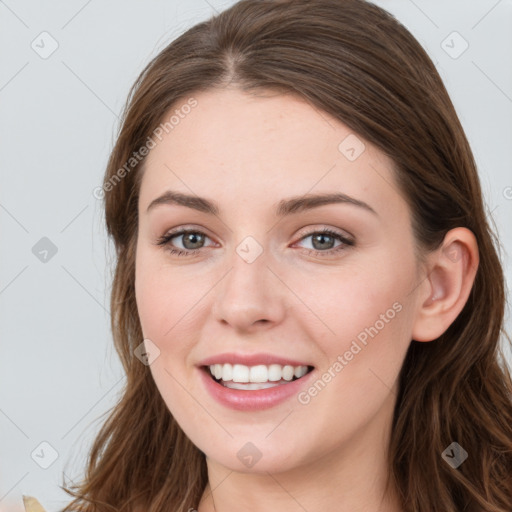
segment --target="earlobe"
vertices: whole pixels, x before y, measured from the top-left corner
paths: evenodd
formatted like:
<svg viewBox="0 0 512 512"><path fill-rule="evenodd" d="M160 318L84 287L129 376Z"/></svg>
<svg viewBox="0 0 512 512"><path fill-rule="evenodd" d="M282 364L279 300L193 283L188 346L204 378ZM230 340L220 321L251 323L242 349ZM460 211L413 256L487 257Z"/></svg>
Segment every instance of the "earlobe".
<svg viewBox="0 0 512 512"><path fill-rule="evenodd" d="M426 273L422 286L418 287L418 303L416 317L413 327L412 338L417 341L432 341L442 335L455 320L466 303L473 285L479 261L477 241L473 233L467 228L454 228L447 233L440 248L428 255Z"/></svg>

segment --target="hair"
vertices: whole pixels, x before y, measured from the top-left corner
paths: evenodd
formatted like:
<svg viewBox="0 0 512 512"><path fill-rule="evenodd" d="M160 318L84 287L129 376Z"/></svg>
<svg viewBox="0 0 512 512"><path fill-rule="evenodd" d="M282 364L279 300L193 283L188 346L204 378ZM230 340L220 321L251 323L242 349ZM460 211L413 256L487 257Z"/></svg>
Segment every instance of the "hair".
<svg viewBox="0 0 512 512"><path fill-rule="evenodd" d="M111 325L115 347L126 373L125 389L93 442L83 482L63 489L74 498L62 512L124 511L181 512L197 507L208 480L205 456L181 430L163 400L148 369L133 354L143 338L135 298L135 253L138 225L138 197L144 159L130 160L144 146L171 107L198 92L233 87L246 92L273 91L303 98L320 111L331 115L391 158L400 191L409 204L415 241L422 254L440 247L448 230L464 226L474 233L479 247L479 265L470 295L458 317L439 338L427 344L411 340L400 374L388 458L389 472L388 483L397 489L405 512L512 511L512 379L499 339L511 341L504 329L505 283L499 252L499 241L487 218L475 160L451 100L431 59L410 32L387 11L364 0L301 0L279 1L243 0L181 34L147 64L130 90L113 150L108 161L103 185L106 228L115 245L116 261L111 294ZM469 455L456 470L441 457L444 450L455 440Z"/></svg>

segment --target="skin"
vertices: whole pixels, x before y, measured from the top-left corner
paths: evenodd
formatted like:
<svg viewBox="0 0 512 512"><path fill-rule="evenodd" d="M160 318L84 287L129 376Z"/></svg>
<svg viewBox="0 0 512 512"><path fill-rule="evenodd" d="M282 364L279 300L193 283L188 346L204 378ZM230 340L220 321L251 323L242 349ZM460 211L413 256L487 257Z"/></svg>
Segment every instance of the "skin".
<svg viewBox="0 0 512 512"><path fill-rule="evenodd" d="M435 339L453 322L468 298L478 262L478 250L473 234L461 227L447 233L444 246L417 261L409 208L395 182L391 160L365 140L365 150L352 162L337 147L352 132L347 126L292 94L248 94L232 88L194 94L199 104L153 148L147 158L140 190L138 236L136 255L136 299L144 338L150 339L161 352L149 367L165 403L187 436L206 456L209 480L198 511L293 511L401 512L394 490L385 495L386 458L400 369L411 340L428 341ZM223 352L249 353L266 352L309 362L319 379L350 347L353 340L397 303L401 308L316 396L304 405L295 397L267 410L246 412L232 410L214 401L202 384L197 364L204 358ZM291 196L340 192L367 203L376 213L348 203L330 204L278 218L274 212L276 203ZM161 204L147 211L148 205L168 189L207 198L218 203L220 213L215 216L175 204ZM202 243L177 235L166 247L157 245L158 238L181 226L206 234ZM249 264L235 250L247 235L253 237L264 251ZM261 459L249 469L237 458L238 451L250 440L260 452ZM342 243L334 237L315 243L314 233L328 227L356 241L333 253ZM194 250L189 257L172 255L167 248ZM306 253L309 248L324 252L318 255Z"/></svg>

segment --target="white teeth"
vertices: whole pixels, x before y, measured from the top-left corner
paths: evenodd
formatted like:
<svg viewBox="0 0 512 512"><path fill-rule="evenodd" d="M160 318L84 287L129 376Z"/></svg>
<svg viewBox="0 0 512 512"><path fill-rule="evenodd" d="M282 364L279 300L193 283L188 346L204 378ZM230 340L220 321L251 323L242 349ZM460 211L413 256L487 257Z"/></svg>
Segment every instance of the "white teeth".
<svg viewBox="0 0 512 512"><path fill-rule="evenodd" d="M304 367L294 367L294 376L298 378L302 377L305 373L303 370ZM306 368L306 373L307 371L307 366Z"/></svg>
<svg viewBox="0 0 512 512"><path fill-rule="evenodd" d="M282 376L282 366L277 364L273 364L268 367L269 368L268 373L269 377L269 381L277 381L281 380Z"/></svg>
<svg viewBox="0 0 512 512"><path fill-rule="evenodd" d="M225 364L221 366L223 367L223 369L222 373L222 377L221 377L223 381L231 381L233 378L233 368L231 364Z"/></svg>
<svg viewBox="0 0 512 512"><path fill-rule="evenodd" d="M249 367L242 365L238 364L234 364L236 365L233 365L233 382L249 382L249 371L250 373Z"/></svg>
<svg viewBox="0 0 512 512"><path fill-rule="evenodd" d="M308 366L303 366L279 365L279 364L248 366L237 364L232 365L227 363L225 364L218 364L210 365L210 372L217 380L221 380L225 382L233 381L235 383L254 383L262 384L276 382L281 380L290 381L295 377L299 378L305 375L308 371ZM242 388L236 386L228 385L235 389L263 389L263 387L251 387L245 386ZM267 388L273 386L263 386Z"/></svg>
<svg viewBox="0 0 512 512"><path fill-rule="evenodd" d="M262 383L236 383L231 381L226 383L225 381L224 386L232 389L247 390L256 390L265 389L277 386L281 385L280 384L268 382Z"/></svg>
<svg viewBox="0 0 512 512"><path fill-rule="evenodd" d="M256 366L250 367L249 382L256 383L264 383L268 381L268 370L267 366L263 365L258 365Z"/></svg>
<svg viewBox="0 0 512 512"><path fill-rule="evenodd" d="M294 367L289 365L285 365L282 371L283 380L290 381L293 379L294 375Z"/></svg>

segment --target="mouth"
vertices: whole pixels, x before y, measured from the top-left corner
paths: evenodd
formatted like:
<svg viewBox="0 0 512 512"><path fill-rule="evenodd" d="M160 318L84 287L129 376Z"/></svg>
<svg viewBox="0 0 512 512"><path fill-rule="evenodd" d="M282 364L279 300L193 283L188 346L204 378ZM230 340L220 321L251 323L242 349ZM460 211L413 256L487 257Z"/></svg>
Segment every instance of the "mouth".
<svg viewBox="0 0 512 512"><path fill-rule="evenodd" d="M226 388L249 391L254 390L260 390L285 385L300 379L310 373L315 367L307 365L296 366L275 364L265 365L245 366L247 365L224 363L226 364L214 364L200 367L212 380Z"/></svg>

